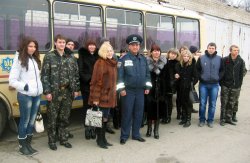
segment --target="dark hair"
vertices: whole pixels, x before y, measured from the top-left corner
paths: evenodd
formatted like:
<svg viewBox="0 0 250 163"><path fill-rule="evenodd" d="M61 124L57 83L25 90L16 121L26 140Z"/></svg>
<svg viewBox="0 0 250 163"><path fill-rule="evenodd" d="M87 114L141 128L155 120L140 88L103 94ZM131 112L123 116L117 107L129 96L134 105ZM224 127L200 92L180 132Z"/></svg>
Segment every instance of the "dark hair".
<svg viewBox="0 0 250 163"><path fill-rule="evenodd" d="M109 42L111 41L107 38L103 37L100 41L99 46L100 48L101 46L104 42Z"/></svg>
<svg viewBox="0 0 250 163"><path fill-rule="evenodd" d="M57 42L58 39L63 40L67 41L65 40L67 40L63 35L59 34L54 37L54 42Z"/></svg>
<svg viewBox="0 0 250 163"><path fill-rule="evenodd" d="M88 46L91 45L95 45L96 47L96 42L93 40L89 40L85 43L85 47L88 51Z"/></svg>
<svg viewBox="0 0 250 163"><path fill-rule="evenodd" d="M18 59L20 60L21 64L22 67L26 67L27 72L28 70L28 65L29 57L30 57L28 53L28 46L32 41L35 45L36 49L33 55L31 56L34 58L38 65L39 71L41 68L41 62L40 58L38 42L34 39L30 37L25 37L20 45L19 50L18 49L19 54Z"/></svg>
<svg viewBox="0 0 250 163"><path fill-rule="evenodd" d="M120 49L120 53L125 53L129 51L126 49L122 49L124 48Z"/></svg>
<svg viewBox="0 0 250 163"><path fill-rule="evenodd" d="M232 49L235 48L239 49L240 48L236 45L231 45L229 49L231 53L232 51Z"/></svg>
<svg viewBox="0 0 250 163"><path fill-rule="evenodd" d="M196 53L198 50L199 49L195 46L191 45L189 48L189 51L192 53Z"/></svg>
<svg viewBox="0 0 250 163"><path fill-rule="evenodd" d="M207 49L210 45L211 46L215 47L215 50L217 48L216 44L214 42L210 42L207 47Z"/></svg>
<svg viewBox="0 0 250 163"><path fill-rule="evenodd" d="M153 52L155 50L160 51L161 53L161 51L160 47L156 44L152 44L150 52Z"/></svg>
<svg viewBox="0 0 250 163"><path fill-rule="evenodd" d="M189 50L187 46L181 46L179 49L179 53L181 53L181 49L188 50Z"/></svg>
<svg viewBox="0 0 250 163"><path fill-rule="evenodd" d="M75 45L75 43L72 39L68 38L66 41L66 45L68 42L73 42Z"/></svg>

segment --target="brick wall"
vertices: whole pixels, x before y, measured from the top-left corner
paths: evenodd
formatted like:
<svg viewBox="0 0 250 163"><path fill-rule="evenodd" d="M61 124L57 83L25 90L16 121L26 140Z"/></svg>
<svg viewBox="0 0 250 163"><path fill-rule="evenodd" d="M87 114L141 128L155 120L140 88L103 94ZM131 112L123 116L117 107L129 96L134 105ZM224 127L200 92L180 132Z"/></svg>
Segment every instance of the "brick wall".
<svg viewBox="0 0 250 163"><path fill-rule="evenodd" d="M205 14L226 19L229 20L233 20L233 21L242 23L250 25L250 12L247 12L243 9L236 8L220 2L221 1L215 0L165 0L167 1L169 5L173 5L183 7L187 9L199 12L201 15L204 14ZM136 0L134 1L147 2L145 1L151 2L158 3L157 0Z"/></svg>

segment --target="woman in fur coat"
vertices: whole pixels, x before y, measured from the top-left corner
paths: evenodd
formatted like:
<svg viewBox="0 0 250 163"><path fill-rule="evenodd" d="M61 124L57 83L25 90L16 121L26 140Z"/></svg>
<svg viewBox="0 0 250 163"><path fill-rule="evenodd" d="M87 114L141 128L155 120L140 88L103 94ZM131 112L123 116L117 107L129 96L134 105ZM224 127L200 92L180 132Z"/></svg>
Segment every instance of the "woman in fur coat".
<svg viewBox="0 0 250 163"><path fill-rule="evenodd" d="M163 111L165 108L165 103L164 96L163 85L165 82L163 76L163 71L162 71L167 62L167 60L165 56L161 56L161 50L159 46L155 44L151 47L149 58L147 56L147 60L151 76L151 82L153 86L152 87L150 92L147 96L146 100L147 119L148 127L147 131L146 136L150 138L152 130L152 124L154 120L154 138L159 139L159 122L160 116Z"/></svg>

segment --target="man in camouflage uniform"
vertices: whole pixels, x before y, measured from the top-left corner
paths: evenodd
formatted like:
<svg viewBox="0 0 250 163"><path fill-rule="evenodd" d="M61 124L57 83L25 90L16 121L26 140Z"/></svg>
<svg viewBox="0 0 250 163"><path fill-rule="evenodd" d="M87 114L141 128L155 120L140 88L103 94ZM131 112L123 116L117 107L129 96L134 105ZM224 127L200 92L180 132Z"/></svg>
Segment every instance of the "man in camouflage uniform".
<svg viewBox="0 0 250 163"><path fill-rule="evenodd" d="M50 150L57 150L56 141L56 131L58 128L58 137L60 144L65 146L67 148L72 148L72 145L68 141L66 134L66 128L69 123L70 110L72 105L72 99L78 95L79 87L79 80L75 74L79 72L74 72L77 70L76 65L74 59L70 54L66 54L64 51L66 43L66 39L61 35L57 35L54 40L56 49L52 52L45 55L42 68L41 79L43 84L44 92L48 101L47 107L48 127L48 136L49 142L48 142Z"/></svg>
<svg viewBox="0 0 250 163"><path fill-rule="evenodd" d="M237 122L236 115L237 110L238 112L238 102L240 94L242 82L243 82L243 78L247 71L246 72L245 64L244 60L240 57L239 53L239 49L237 45L232 45L230 48L230 54L227 56L223 58L224 75L220 82L221 88L221 110L220 121L220 125L223 126L227 123L233 125L237 125L233 122Z"/></svg>

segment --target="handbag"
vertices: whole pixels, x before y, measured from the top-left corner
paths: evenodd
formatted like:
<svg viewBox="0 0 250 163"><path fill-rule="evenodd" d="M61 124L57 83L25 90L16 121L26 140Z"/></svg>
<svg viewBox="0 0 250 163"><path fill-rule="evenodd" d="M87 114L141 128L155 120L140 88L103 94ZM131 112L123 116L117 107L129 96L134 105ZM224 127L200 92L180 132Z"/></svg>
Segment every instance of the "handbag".
<svg viewBox="0 0 250 163"><path fill-rule="evenodd" d="M102 110L101 112L98 106L96 111L95 109L94 111L93 107L92 107L88 109L86 114L85 123L86 126L98 127L101 128L102 126L102 119L103 115Z"/></svg>
<svg viewBox="0 0 250 163"><path fill-rule="evenodd" d="M199 103L199 98L198 94L195 89L192 82L191 83L191 88L189 94L189 98L192 103Z"/></svg>
<svg viewBox="0 0 250 163"><path fill-rule="evenodd" d="M34 127L36 132L39 133L44 132L44 129L43 118L40 112L38 112L36 117Z"/></svg>

